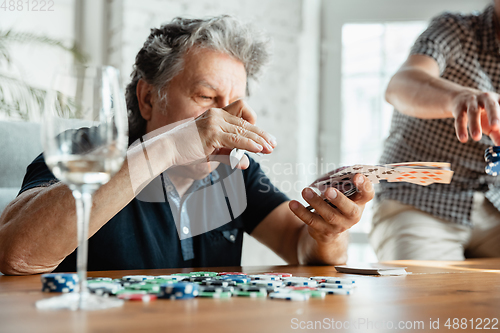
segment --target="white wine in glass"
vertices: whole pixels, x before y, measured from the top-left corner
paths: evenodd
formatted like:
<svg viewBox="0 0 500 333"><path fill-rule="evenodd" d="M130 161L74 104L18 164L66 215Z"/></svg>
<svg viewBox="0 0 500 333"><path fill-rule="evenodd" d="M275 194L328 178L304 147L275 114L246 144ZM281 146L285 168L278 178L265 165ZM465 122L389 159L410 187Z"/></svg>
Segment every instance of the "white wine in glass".
<svg viewBox="0 0 500 333"><path fill-rule="evenodd" d="M128 124L125 98L121 90L118 70L112 67L73 66L59 71L55 74L52 89L47 95L42 118L42 141L45 162L56 178L67 185L75 198L77 219L76 223L78 247L77 252L77 271L79 282L75 292L38 301L36 305L38 309L70 309L95 310L121 306L124 301L114 298L109 298L88 293L87 284L87 262L89 221L93 194L102 185L108 182L121 167L124 161L128 145Z"/></svg>

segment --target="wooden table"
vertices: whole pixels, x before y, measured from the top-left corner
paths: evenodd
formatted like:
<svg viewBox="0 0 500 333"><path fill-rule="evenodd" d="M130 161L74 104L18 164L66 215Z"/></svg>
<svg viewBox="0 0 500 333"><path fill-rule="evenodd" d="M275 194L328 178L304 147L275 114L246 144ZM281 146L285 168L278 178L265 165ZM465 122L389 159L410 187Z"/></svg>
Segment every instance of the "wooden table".
<svg viewBox="0 0 500 333"><path fill-rule="evenodd" d="M34 301L55 295L41 292L40 276L0 276L0 332L206 332L287 332L316 327L316 331L388 332L391 326L402 325L414 329L408 331L428 332L432 323L436 329L439 319L439 331L475 332L471 328L471 318L475 327L484 329L488 318L490 328L495 327L500 332L500 259L480 259L461 262L395 261L389 263L407 267L411 275L395 277L352 276L357 282L355 294L347 296L328 296L324 299L313 299L303 302L294 302L263 299L232 298L226 299L159 300L147 303L129 301L121 308L93 312L71 311L40 311L35 308ZM290 272L296 276L345 275L336 273L335 268L328 266L307 267L301 266L267 266L263 267L234 267L199 269L194 270L261 272ZM164 270L90 272L89 276L106 276L115 278L131 274L144 274L159 275L189 270L170 269ZM453 329L453 318L466 321L467 329ZM342 325L350 324L350 329L331 329ZM450 330L445 325L449 317Z"/></svg>

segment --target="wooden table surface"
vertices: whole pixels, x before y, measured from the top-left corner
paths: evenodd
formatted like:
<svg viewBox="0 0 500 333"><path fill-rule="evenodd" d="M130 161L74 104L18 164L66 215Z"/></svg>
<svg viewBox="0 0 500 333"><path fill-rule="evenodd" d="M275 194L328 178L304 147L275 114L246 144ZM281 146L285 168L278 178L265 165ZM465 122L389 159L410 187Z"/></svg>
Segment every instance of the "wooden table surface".
<svg viewBox="0 0 500 333"><path fill-rule="evenodd" d="M90 312L74 311L40 311L35 308L35 301L56 295L41 292L40 276L0 276L0 332L208 332L295 332L304 329L319 331L356 332L387 332L391 326L412 327L412 331L450 331L473 332L485 327L488 320L493 331L500 330L500 259L480 259L461 262L419 261L396 261L388 263L407 267L412 274L405 276L384 277L348 275L356 279L357 288L352 296L329 295L324 299L310 299L304 302L295 302L264 299L233 298L225 299L158 300L147 303L129 301L121 308ZM348 276L336 272L332 266L254 266L199 269L192 270L229 271L242 271L246 273L271 272L288 272L298 276ZM128 271L90 272L89 276L105 276L115 278L131 274L161 275L190 270L168 269ZM466 328L453 329L453 318L467 322ZM350 325L349 329L331 329L336 325ZM431 323L436 327L439 319L439 329L430 330ZM450 317L450 328L444 325ZM471 320L476 329L471 329Z"/></svg>

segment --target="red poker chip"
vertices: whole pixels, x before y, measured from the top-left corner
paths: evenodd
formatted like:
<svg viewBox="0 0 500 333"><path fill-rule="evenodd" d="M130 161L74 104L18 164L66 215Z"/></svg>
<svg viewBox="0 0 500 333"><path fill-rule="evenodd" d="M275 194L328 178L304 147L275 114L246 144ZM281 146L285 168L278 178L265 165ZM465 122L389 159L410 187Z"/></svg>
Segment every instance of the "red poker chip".
<svg viewBox="0 0 500 333"><path fill-rule="evenodd" d="M289 286L285 287L286 289L295 290L316 290L318 289L314 287L304 286Z"/></svg>
<svg viewBox="0 0 500 333"><path fill-rule="evenodd" d="M220 272L219 271L218 276L229 275L247 275L246 273L240 272Z"/></svg>
<svg viewBox="0 0 500 333"><path fill-rule="evenodd" d="M156 295L148 294L121 294L117 296L119 299L135 301L140 301L147 302L158 299Z"/></svg>
<svg viewBox="0 0 500 333"><path fill-rule="evenodd" d="M270 275L284 277L292 277L292 274L288 273L261 273L264 275Z"/></svg>

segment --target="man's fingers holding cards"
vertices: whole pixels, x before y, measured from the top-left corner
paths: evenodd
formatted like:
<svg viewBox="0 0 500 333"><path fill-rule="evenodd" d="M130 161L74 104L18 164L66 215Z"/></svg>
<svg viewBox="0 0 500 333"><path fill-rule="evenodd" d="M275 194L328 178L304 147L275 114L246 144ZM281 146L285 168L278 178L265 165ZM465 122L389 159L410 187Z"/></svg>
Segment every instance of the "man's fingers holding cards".
<svg viewBox="0 0 500 333"><path fill-rule="evenodd" d="M357 193L353 196L349 198L359 204L365 204L370 201L374 198L374 188L372 182L368 180L365 176L361 174L357 174L353 180L355 185L357 189Z"/></svg>
<svg viewBox="0 0 500 333"><path fill-rule="evenodd" d="M290 208L295 215L306 224L314 231L311 235L315 238L320 236L324 240L323 238L327 238L331 236L335 236L340 233L346 230L347 228L340 225L334 225L327 223L321 215L312 212L308 210L301 204L297 201L293 200L288 204ZM322 200L322 204L329 206L331 210L335 209ZM317 235L316 237L313 235Z"/></svg>

